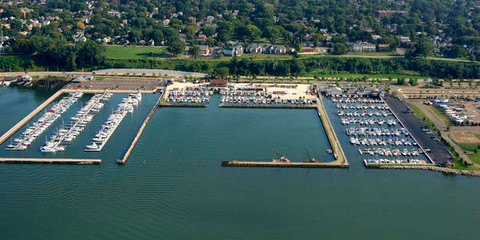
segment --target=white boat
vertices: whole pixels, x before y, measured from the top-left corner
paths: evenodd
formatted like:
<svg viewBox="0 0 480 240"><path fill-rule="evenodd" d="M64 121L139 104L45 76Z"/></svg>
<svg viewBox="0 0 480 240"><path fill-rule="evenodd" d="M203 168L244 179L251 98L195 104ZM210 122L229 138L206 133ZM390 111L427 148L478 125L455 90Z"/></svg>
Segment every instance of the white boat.
<svg viewBox="0 0 480 240"><path fill-rule="evenodd" d="M98 147L98 145L93 142L91 143L93 144L87 145L86 144L86 148L89 149L97 149Z"/></svg>

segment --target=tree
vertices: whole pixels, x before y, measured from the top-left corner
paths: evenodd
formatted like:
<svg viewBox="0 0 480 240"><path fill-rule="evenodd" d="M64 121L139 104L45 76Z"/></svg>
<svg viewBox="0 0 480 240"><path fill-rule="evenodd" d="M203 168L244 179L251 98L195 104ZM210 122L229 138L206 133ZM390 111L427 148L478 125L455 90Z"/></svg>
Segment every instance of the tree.
<svg viewBox="0 0 480 240"><path fill-rule="evenodd" d="M200 53L200 49L197 45L193 45L189 50L191 55L192 55L193 58L197 58L198 57Z"/></svg>
<svg viewBox="0 0 480 240"><path fill-rule="evenodd" d="M397 78L397 83L395 84L400 85L404 85L405 83L405 79L403 78Z"/></svg>
<svg viewBox="0 0 480 240"><path fill-rule="evenodd" d="M274 44L278 37L279 37L280 33L279 29L276 27L272 26L268 26L266 29L266 31L264 33L265 37L268 38L271 44Z"/></svg>
<svg viewBox="0 0 480 240"><path fill-rule="evenodd" d="M246 37L252 42L257 39L261 36L262 32L257 26L250 24L245 27L246 28L246 32L247 36Z"/></svg>
<svg viewBox="0 0 480 240"><path fill-rule="evenodd" d="M333 54L338 55L342 55L347 53L348 51L348 49L346 45L342 43L338 43L336 44L335 45L333 50Z"/></svg>
<svg viewBox="0 0 480 240"><path fill-rule="evenodd" d="M82 22L80 21L76 23L76 27L79 29L85 29L85 24Z"/></svg>
<svg viewBox="0 0 480 240"><path fill-rule="evenodd" d="M409 84L412 86L417 86L418 84L418 80L415 78L410 78L409 80Z"/></svg>
<svg viewBox="0 0 480 240"><path fill-rule="evenodd" d="M415 46L416 49L414 53L417 55L421 56L425 58L433 53L434 47L434 46L429 39L423 38Z"/></svg>
<svg viewBox="0 0 480 240"><path fill-rule="evenodd" d="M220 68L215 68L214 71L214 77L221 78L225 78L229 73L229 68L227 67L222 67Z"/></svg>
<svg viewBox="0 0 480 240"><path fill-rule="evenodd" d="M178 55L183 53L185 51L185 47L186 47L184 42L179 39L175 39L169 44L168 48L169 52L173 54L174 56L178 56Z"/></svg>

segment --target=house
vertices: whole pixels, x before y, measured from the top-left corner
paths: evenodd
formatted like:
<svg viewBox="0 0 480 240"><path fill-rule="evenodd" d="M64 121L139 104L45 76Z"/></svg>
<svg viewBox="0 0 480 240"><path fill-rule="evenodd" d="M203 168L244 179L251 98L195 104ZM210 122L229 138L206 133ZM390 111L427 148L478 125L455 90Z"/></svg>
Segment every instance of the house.
<svg viewBox="0 0 480 240"><path fill-rule="evenodd" d="M311 47L305 47L301 49L301 53L313 53L315 52L315 48Z"/></svg>
<svg viewBox="0 0 480 240"><path fill-rule="evenodd" d="M390 45L388 44L378 44L378 51L381 52L390 52Z"/></svg>
<svg viewBox="0 0 480 240"><path fill-rule="evenodd" d="M264 50L265 53L274 54L286 54L287 49L286 48L285 46L281 45L269 45L265 47Z"/></svg>
<svg viewBox="0 0 480 240"><path fill-rule="evenodd" d="M408 12L407 11L403 11L387 10L377 10L376 13L377 17L379 17L381 19L388 16L408 16Z"/></svg>
<svg viewBox="0 0 480 240"><path fill-rule="evenodd" d="M262 53L263 49L264 48L260 45L254 44L250 44L252 45L247 46L245 50L245 52L253 54L258 54Z"/></svg>
<svg viewBox="0 0 480 240"><path fill-rule="evenodd" d="M374 52L376 51L376 47L375 44L373 44L365 42L359 42L351 44L351 51L356 52Z"/></svg>
<svg viewBox="0 0 480 240"><path fill-rule="evenodd" d="M196 40L198 43L205 44L206 42L206 37L207 39L206 35L202 34L200 34L197 38Z"/></svg>
<svg viewBox="0 0 480 240"><path fill-rule="evenodd" d="M164 26L168 26L170 22L170 19L164 19L162 22Z"/></svg>
<svg viewBox="0 0 480 240"><path fill-rule="evenodd" d="M224 79L214 79L210 81L209 86L210 87L214 88L227 87L228 81Z"/></svg>
<svg viewBox="0 0 480 240"><path fill-rule="evenodd" d="M208 45L199 45L200 53L201 56L206 56L210 55L210 49Z"/></svg>
<svg viewBox="0 0 480 240"><path fill-rule="evenodd" d="M226 56L240 56L244 53L243 48L241 45L237 45L237 46L226 48L224 49L223 54Z"/></svg>

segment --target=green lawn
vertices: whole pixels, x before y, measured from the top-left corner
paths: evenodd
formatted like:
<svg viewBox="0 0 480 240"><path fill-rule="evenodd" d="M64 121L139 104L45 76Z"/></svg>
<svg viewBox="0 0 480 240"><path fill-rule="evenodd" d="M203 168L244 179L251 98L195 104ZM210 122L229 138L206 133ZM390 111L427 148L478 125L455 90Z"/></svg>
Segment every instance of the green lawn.
<svg viewBox="0 0 480 240"><path fill-rule="evenodd" d="M106 53L105 51L105 56L110 59L136 59L155 58L164 57L168 54L168 50L163 47L137 47L117 46L107 46Z"/></svg>
<svg viewBox="0 0 480 240"><path fill-rule="evenodd" d="M447 126L451 126L452 124L451 119L450 121L449 117L445 114L446 113L437 107L431 106L426 106L431 109L438 117L444 121Z"/></svg>
<svg viewBox="0 0 480 240"><path fill-rule="evenodd" d="M471 154L473 155L469 155L470 160L475 163L478 164L480 164L480 154Z"/></svg>
<svg viewBox="0 0 480 240"><path fill-rule="evenodd" d="M461 149L462 147L462 150L466 151L473 152L480 147L480 143L456 143ZM479 149L478 151L480 151Z"/></svg>

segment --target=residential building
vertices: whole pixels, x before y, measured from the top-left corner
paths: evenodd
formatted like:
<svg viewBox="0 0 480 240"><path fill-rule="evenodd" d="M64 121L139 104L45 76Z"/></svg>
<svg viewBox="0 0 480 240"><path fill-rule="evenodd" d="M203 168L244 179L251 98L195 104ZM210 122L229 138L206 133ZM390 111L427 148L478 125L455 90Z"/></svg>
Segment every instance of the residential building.
<svg viewBox="0 0 480 240"><path fill-rule="evenodd" d="M237 46L225 48L223 52L224 55L227 56L240 56L244 53L243 48L241 45L237 45Z"/></svg>

